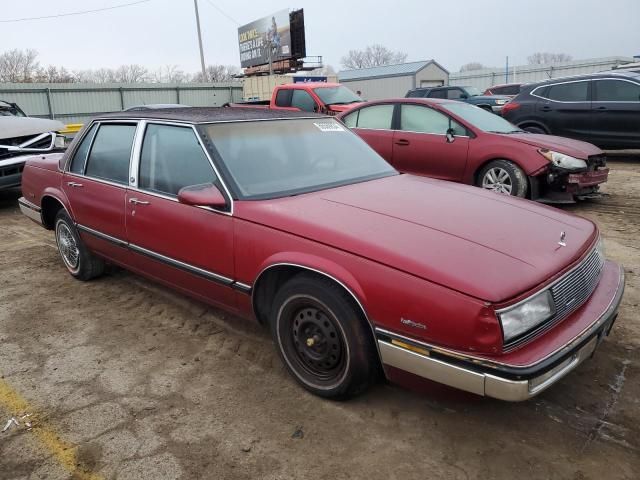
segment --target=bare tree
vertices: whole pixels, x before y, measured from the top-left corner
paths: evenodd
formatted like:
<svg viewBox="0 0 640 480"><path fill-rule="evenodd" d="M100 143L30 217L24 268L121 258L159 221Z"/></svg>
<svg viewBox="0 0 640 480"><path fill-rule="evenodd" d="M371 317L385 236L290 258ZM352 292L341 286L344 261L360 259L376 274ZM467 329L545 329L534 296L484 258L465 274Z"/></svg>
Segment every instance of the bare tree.
<svg viewBox="0 0 640 480"><path fill-rule="evenodd" d="M567 62L571 61L573 57L571 55L563 53L537 52L527 57L528 63L531 65L554 64L557 63Z"/></svg>
<svg viewBox="0 0 640 480"><path fill-rule="evenodd" d="M115 74L116 82L121 83L139 83L144 82L149 80L149 73L146 67L136 64L131 64L129 65L123 65L119 67L115 70Z"/></svg>
<svg viewBox="0 0 640 480"><path fill-rule="evenodd" d="M46 67L38 69L34 76L34 81L46 83L72 83L76 81L76 76L67 70L64 66L58 67L50 65Z"/></svg>
<svg viewBox="0 0 640 480"><path fill-rule="evenodd" d="M317 76L335 76L336 74L335 69L330 65L324 65L323 67L315 69L310 72L310 75Z"/></svg>
<svg viewBox="0 0 640 480"><path fill-rule="evenodd" d="M466 64L465 64L460 67L460 72L470 71L483 69L486 68L482 63L476 62L471 62Z"/></svg>
<svg viewBox="0 0 640 480"><path fill-rule="evenodd" d="M39 67L37 59L38 54L37 51L30 49L24 50L14 49L0 54L0 82L32 82Z"/></svg>
<svg viewBox="0 0 640 480"><path fill-rule="evenodd" d="M231 81L235 75L240 73L239 67L228 65L208 65L205 70L206 78L202 79L202 73L195 74L192 79L193 82L222 82Z"/></svg>
<svg viewBox="0 0 640 480"><path fill-rule="evenodd" d="M406 61L408 55L403 52L395 52L379 44L375 44L366 47L364 50L350 50L346 56L342 57L341 62L342 66L348 69L358 69L402 63Z"/></svg>
<svg viewBox="0 0 640 480"><path fill-rule="evenodd" d="M181 83L187 81L188 79L187 75L183 71L179 69L177 65L166 65L161 67L155 71L152 77L153 82L158 83Z"/></svg>

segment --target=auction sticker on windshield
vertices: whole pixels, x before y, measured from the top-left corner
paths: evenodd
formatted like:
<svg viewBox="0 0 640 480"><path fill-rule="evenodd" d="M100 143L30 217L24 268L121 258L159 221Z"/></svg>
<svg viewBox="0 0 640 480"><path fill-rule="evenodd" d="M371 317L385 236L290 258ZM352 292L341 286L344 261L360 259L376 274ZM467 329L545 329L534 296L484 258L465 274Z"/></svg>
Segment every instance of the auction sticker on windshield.
<svg viewBox="0 0 640 480"><path fill-rule="evenodd" d="M319 129L324 132L341 132L345 131L338 123L331 121L327 122L314 122L314 125Z"/></svg>

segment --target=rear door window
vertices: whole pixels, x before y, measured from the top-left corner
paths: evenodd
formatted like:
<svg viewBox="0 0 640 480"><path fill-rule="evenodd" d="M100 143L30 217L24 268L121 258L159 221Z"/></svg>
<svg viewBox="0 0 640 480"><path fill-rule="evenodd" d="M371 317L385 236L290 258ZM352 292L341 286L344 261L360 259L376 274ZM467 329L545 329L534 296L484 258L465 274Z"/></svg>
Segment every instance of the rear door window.
<svg viewBox="0 0 640 480"><path fill-rule="evenodd" d="M184 187L217 182L213 169L198 140L192 128L164 125L148 124L143 143L140 161L138 186L142 189L177 197L178 191Z"/></svg>
<svg viewBox="0 0 640 480"><path fill-rule="evenodd" d="M136 128L136 124L101 124L98 130L89 155L87 162L85 174L88 176L106 180L122 184L128 184L129 170L129 165L135 132Z"/></svg>
<svg viewBox="0 0 640 480"><path fill-rule="evenodd" d="M294 89L292 94L291 101L291 107L296 107L303 111L310 112L314 112L316 109L316 103L308 92L298 89Z"/></svg>
<svg viewBox="0 0 640 480"><path fill-rule="evenodd" d="M589 81L579 81L581 82L561 83L563 84L550 85L546 97L551 100L566 102L585 102L589 100L588 96L589 88Z"/></svg>
<svg viewBox="0 0 640 480"><path fill-rule="evenodd" d="M347 126L368 129L391 129L394 106L393 104L385 104L383 105L376 105L360 109L356 112L353 112L358 116L355 118L351 118L353 114L345 118Z"/></svg>
<svg viewBox="0 0 640 480"><path fill-rule="evenodd" d="M429 92L428 97L431 98L439 98L443 99L447 98L447 91L445 90L440 89L438 90L433 90Z"/></svg>
<svg viewBox="0 0 640 480"><path fill-rule="evenodd" d="M291 107L291 98L292 90L286 89L281 89L277 91L275 103L277 107Z"/></svg>
<svg viewBox="0 0 640 480"><path fill-rule="evenodd" d="M607 80L598 80L594 82L595 86L595 92L594 101L605 102L640 102L640 85L638 84L620 80L609 79Z"/></svg>
<svg viewBox="0 0 640 480"><path fill-rule="evenodd" d="M463 94L462 90L456 89L452 89L447 91L447 97L448 99L457 100L461 98Z"/></svg>

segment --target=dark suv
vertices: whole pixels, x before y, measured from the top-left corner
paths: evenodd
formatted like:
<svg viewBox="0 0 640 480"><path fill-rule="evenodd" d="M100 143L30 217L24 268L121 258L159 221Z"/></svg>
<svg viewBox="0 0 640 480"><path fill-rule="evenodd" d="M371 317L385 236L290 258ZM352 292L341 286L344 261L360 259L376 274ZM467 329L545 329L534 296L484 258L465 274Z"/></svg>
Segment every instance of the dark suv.
<svg viewBox="0 0 640 480"><path fill-rule="evenodd" d="M502 109L502 114L508 121L529 132L558 135L586 141L597 145L602 148L618 149L623 148L640 148L640 73L621 70L549 80L542 82L523 86L521 93Z"/></svg>
<svg viewBox="0 0 640 480"><path fill-rule="evenodd" d="M406 98L436 98L453 100L457 100L472 104L494 113L499 113L505 104L510 100L510 96L500 95L483 95L476 87L462 86L445 86L441 87L423 87L412 89L406 94Z"/></svg>

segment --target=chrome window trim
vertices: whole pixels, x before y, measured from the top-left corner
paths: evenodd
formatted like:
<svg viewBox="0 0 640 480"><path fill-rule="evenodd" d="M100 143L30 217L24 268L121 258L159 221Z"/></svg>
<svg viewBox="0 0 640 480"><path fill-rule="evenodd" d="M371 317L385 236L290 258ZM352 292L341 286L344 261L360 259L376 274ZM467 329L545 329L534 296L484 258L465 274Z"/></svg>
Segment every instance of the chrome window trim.
<svg viewBox="0 0 640 480"><path fill-rule="evenodd" d="M133 144L132 157L130 163L128 183L129 187L137 188L138 184L138 177L140 157L141 153L143 140L146 133L147 121L142 119L138 124Z"/></svg>
<svg viewBox="0 0 640 480"><path fill-rule="evenodd" d="M581 80L576 80L544 84L546 85L541 85L533 89L529 94L530 95L540 99L548 101L557 103L572 104L578 104L591 103L590 99L582 101L568 101L556 100L540 96L535 94L536 91L543 88L551 87L565 84L585 82L590 82L594 79L579 79Z"/></svg>
<svg viewBox="0 0 640 480"><path fill-rule="evenodd" d="M91 131L92 127L99 122L95 120L93 120L88 123L86 127L83 131L77 142L75 142L73 150L69 149L68 148L66 152L67 156L64 163L62 170L63 173L68 173L73 159L80 145ZM83 165L83 172L84 170L84 164L86 164L86 156ZM89 148L87 155L90 150Z"/></svg>
<svg viewBox="0 0 640 480"><path fill-rule="evenodd" d="M625 82L630 83L636 86L640 89L640 83L632 81L628 79L624 78L596 78L591 81L602 81L606 80L621 81ZM597 104L606 103L640 103L640 99L634 101L630 100L626 101L600 100L592 100L592 103L599 103ZM592 97L593 99L593 94Z"/></svg>
<svg viewBox="0 0 640 480"><path fill-rule="evenodd" d="M99 183L116 187L124 189L128 188L127 184L122 183L118 183L108 180L95 177L85 176L87 175L82 175L72 172L66 172L66 175L80 179L90 180Z"/></svg>

